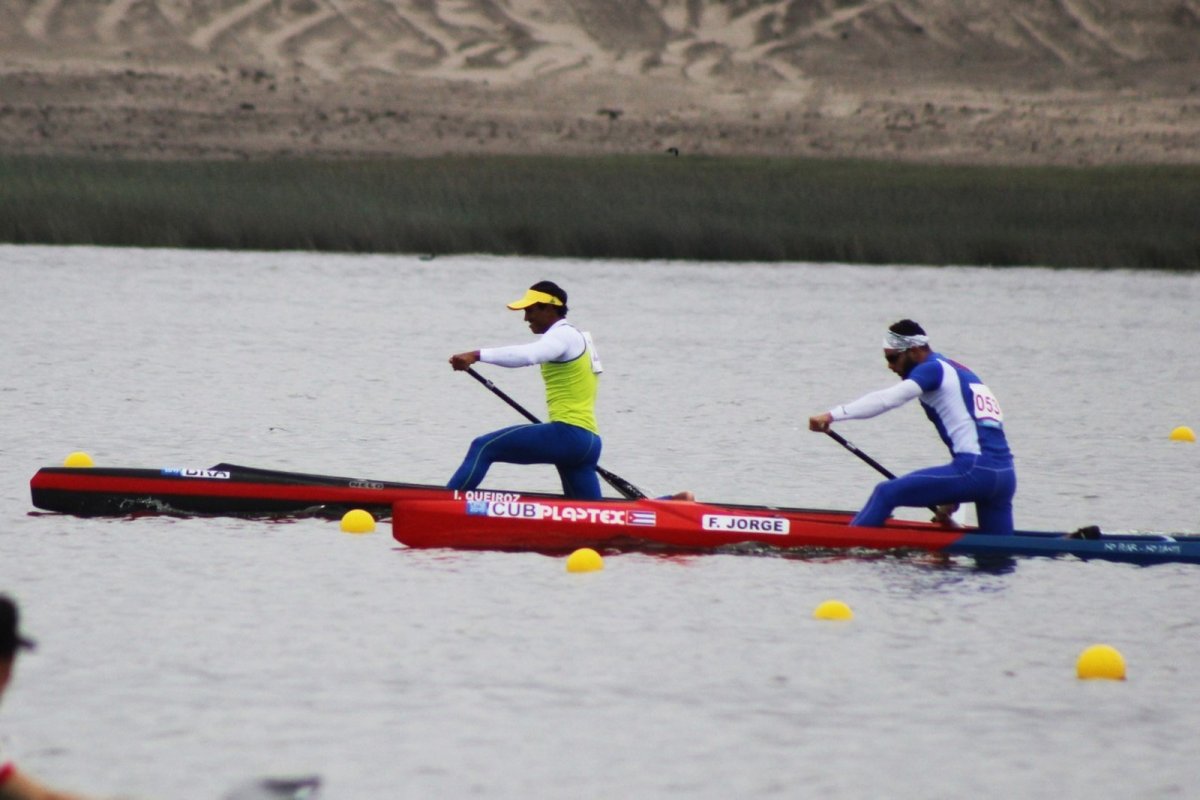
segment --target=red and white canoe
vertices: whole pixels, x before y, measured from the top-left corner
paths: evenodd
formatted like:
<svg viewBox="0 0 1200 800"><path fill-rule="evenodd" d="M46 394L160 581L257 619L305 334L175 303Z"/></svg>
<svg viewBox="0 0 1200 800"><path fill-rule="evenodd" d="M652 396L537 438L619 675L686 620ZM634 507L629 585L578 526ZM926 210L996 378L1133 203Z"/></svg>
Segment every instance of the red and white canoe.
<svg viewBox="0 0 1200 800"><path fill-rule="evenodd" d="M649 499L582 501L498 492L450 492L440 498L408 498L392 506L393 538L409 547L531 551L562 554L585 546L600 550L715 551L750 544L776 549L915 550L983 556L1064 555L1148 564L1177 561L1200 563L1200 535L1103 534L1093 527L1072 533L1021 531L1013 535L980 534L975 529L950 529L927 522L891 521L883 528L850 527L851 512Z"/></svg>
<svg viewBox="0 0 1200 800"><path fill-rule="evenodd" d="M714 504L664 499L582 501L498 492L464 492L441 498L406 499L393 505L393 536L409 547L451 547L465 549L533 550L547 552L568 551L585 546L604 548L636 546L706 551L735 544L754 543L781 548L810 547L866 548L897 547L908 541L935 550L959 538L962 532L918 522L896 522L893 527L874 529L849 527L850 512Z"/></svg>

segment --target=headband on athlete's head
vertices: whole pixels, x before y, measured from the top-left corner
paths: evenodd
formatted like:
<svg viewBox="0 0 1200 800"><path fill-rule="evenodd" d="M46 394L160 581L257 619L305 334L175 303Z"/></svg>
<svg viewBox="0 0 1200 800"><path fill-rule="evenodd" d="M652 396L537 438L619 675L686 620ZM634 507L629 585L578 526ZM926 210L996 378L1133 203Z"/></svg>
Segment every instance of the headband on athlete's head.
<svg viewBox="0 0 1200 800"><path fill-rule="evenodd" d="M532 289L529 289L522 298L507 304L507 307L512 310L520 310L536 304L544 304L562 307L564 304L562 300L550 294Z"/></svg>
<svg viewBox="0 0 1200 800"><path fill-rule="evenodd" d="M885 333L885 337L883 345L884 349L900 351L904 351L913 348L927 346L929 341L928 336L923 334L916 334L909 336L903 335L890 330Z"/></svg>

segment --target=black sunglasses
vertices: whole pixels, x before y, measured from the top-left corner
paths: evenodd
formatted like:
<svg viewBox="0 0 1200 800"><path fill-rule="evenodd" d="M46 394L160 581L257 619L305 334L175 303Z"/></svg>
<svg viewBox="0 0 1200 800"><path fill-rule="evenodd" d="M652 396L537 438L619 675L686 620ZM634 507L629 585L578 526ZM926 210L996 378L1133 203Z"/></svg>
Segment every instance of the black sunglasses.
<svg viewBox="0 0 1200 800"><path fill-rule="evenodd" d="M904 351L894 353L886 354L885 355L886 362L890 364L896 363L904 354Z"/></svg>

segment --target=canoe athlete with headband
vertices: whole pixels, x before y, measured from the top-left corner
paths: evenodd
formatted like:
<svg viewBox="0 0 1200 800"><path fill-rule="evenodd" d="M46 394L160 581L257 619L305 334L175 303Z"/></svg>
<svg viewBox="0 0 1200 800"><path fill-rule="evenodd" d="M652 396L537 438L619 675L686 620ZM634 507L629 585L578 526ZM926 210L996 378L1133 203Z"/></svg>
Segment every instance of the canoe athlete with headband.
<svg viewBox="0 0 1200 800"><path fill-rule="evenodd" d="M579 330L564 319L568 312L566 292L551 281L535 283L521 298L507 305L510 310L524 310L524 319L539 339L527 344L482 349L452 355L449 362L454 370L464 370L478 362L513 368L539 364L545 384L549 422L517 425L482 435L472 442L465 458L448 483L448 488L462 490L477 489L492 463L554 464L560 475L565 496L580 499L600 499L602 495L596 469L602 447L595 416L595 404L602 365L588 333Z"/></svg>
<svg viewBox="0 0 1200 800"><path fill-rule="evenodd" d="M877 484L865 507L853 518L852 525L877 527L883 525L896 507L938 506L936 520L950 525L950 517L962 502L975 502L980 533L1012 534L1014 529L1012 503L1017 485L1013 459L1004 433L1002 409L991 391L972 370L932 350L923 327L907 318L892 325L884 336L883 351L889 368L903 379L896 385L809 418L810 431L825 432L833 422L874 417L917 398L950 451L953 461L945 465L920 470Z"/></svg>

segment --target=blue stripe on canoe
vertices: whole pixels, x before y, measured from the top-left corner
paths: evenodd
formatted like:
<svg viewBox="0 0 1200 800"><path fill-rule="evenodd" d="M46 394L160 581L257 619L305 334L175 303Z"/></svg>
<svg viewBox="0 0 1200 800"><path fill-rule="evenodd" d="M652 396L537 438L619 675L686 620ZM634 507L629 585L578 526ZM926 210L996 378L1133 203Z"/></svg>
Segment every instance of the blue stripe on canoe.
<svg viewBox="0 0 1200 800"><path fill-rule="evenodd" d="M1200 537L1179 537L1140 535L1102 534L1096 539L1070 538L1062 534L1027 532L1019 532L1011 536L978 534L965 534L958 540L944 548L944 552L976 555L1019 556L1057 556L1070 554L1082 558L1097 558L1106 560L1145 564L1172 562L1200 563Z"/></svg>

